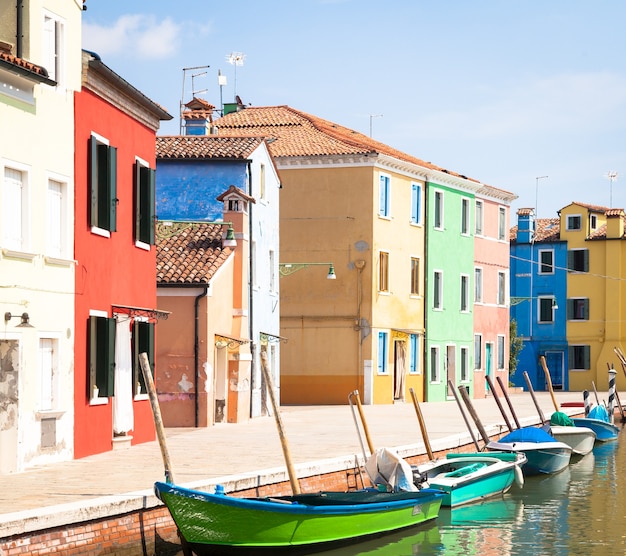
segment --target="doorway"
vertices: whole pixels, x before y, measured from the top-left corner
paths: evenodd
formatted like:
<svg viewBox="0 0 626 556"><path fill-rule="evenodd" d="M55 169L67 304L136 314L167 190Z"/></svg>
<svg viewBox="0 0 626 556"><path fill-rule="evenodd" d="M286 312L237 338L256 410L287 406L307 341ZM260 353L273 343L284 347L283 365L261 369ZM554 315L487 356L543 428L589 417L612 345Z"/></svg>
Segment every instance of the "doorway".
<svg viewBox="0 0 626 556"><path fill-rule="evenodd" d="M552 385L555 390L564 390L564 351L546 351L545 354L546 364L548 368ZM548 389L546 379L545 383L544 390Z"/></svg>

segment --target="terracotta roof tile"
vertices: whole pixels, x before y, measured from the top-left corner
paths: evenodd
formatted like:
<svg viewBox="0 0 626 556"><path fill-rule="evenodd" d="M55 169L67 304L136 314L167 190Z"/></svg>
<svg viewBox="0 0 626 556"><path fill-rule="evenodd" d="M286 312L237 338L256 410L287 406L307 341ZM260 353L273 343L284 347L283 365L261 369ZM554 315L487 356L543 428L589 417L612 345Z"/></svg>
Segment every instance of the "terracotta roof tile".
<svg viewBox="0 0 626 556"><path fill-rule="evenodd" d="M607 210L606 209L605 215L607 218L624 216L624 210L620 208L612 208Z"/></svg>
<svg viewBox="0 0 626 556"><path fill-rule="evenodd" d="M264 140L262 137L224 137L209 135L195 136L187 135L185 136L157 136L156 141L156 153L157 159L200 159L223 158L247 159Z"/></svg>
<svg viewBox="0 0 626 556"><path fill-rule="evenodd" d="M550 218L548 219L536 219L536 232L534 240L535 243L546 242L553 242L560 241L560 218ZM510 229L510 242L516 242L518 227L517 225Z"/></svg>
<svg viewBox="0 0 626 556"><path fill-rule="evenodd" d="M528 216L533 214L534 213L534 209L530 208L521 208L517 210L517 215L524 216Z"/></svg>
<svg viewBox="0 0 626 556"><path fill-rule="evenodd" d="M430 169L437 170L472 181L477 181L402 152L356 131L283 105L270 107L249 107L226 115L215 121L219 136L249 134L262 135L275 140L269 143L270 153L276 157L383 154Z"/></svg>
<svg viewBox="0 0 626 556"><path fill-rule="evenodd" d="M578 205L587 209L593 212L596 212L603 213L608 210L609 210L609 207L584 203L574 201L568 205L566 206L577 205Z"/></svg>
<svg viewBox="0 0 626 556"><path fill-rule="evenodd" d="M208 284L217 271L227 259L231 252L230 248L222 248L222 225L199 223L174 223L170 225L160 221L157 225L157 284L176 284L181 285ZM168 237L178 227L182 228L178 232Z"/></svg>
<svg viewBox="0 0 626 556"><path fill-rule="evenodd" d="M4 51L0 51L0 60L1 60L15 66L28 71L28 72L47 78L49 77L47 70L43 67L13 55Z"/></svg>

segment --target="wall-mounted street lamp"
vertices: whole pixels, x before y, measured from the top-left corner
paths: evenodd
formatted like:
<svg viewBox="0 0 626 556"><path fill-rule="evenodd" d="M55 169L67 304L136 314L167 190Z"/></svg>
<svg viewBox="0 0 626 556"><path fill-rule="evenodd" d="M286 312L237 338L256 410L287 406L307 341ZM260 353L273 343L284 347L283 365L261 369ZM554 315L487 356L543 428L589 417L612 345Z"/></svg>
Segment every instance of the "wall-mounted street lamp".
<svg viewBox="0 0 626 556"><path fill-rule="evenodd" d="M323 262L313 262L311 263L279 263L279 272L281 276L287 276L292 274L307 267L312 266L320 265L330 267L326 278L332 280L336 279L336 276L333 263Z"/></svg>
<svg viewBox="0 0 626 556"><path fill-rule="evenodd" d="M4 316L5 326L13 318L20 318L21 320L20 324L16 325L16 327L24 327L33 328L33 326L29 324L29 315L25 312L20 315L13 315L9 312L5 312Z"/></svg>
<svg viewBox="0 0 626 556"><path fill-rule="evenodd" d="M237 243L233 226L231 221L162 221L158 233L159 238L164 239L170 238L188 229L192 229L200 225L219 225L228 226L226 234L222 240L222 245L225 247L236 247Z"/></svg>

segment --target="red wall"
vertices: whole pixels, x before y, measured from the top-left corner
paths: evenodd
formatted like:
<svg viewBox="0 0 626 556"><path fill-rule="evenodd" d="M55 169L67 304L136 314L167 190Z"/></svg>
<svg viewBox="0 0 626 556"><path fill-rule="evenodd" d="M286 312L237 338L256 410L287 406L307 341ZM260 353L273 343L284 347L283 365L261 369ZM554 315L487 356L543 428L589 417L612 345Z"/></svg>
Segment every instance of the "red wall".
<svg viewBox="0 0 626 556"><path fill-rule="evenodd" d="M112 450L112 398L107 405L90 406L87 390L89 372L87 358L87 322L90 310L106 311L109 317L113 317L112 304L156 309L156 251L153 245L149 251L135 247L134 242L133 181L135 156L139 157L155 168L155 133L89 91L84 89L75 95L75 258L77 262L75 311L75 365L74 369L75 401L75 425L74 446L75 458ZM117 231L107 238L92 234L88 220L89 195L88 178L88 142L92 132L106 138L112 146L117 148ZM134 417L133 444L154 440L155 436L154 425L149 401L133 401Z"/></svg>

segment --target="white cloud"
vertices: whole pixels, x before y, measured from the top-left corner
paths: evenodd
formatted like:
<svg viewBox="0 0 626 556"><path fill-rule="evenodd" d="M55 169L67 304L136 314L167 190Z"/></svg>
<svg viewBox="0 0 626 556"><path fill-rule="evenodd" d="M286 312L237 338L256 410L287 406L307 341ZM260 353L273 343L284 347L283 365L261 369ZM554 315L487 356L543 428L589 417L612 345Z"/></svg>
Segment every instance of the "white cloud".
<svg viewBox="0 0 626 556"><path fill-rule="evenodd" d="M118 55L134 55L144 59L159 59L171 57L177 52L180 46L180 36L182 25L169 18L159 21L153 16L134 14L128 14L118 18L112 26L108 27L83 22L83 47L95 52L106 58Z"/></svg>

